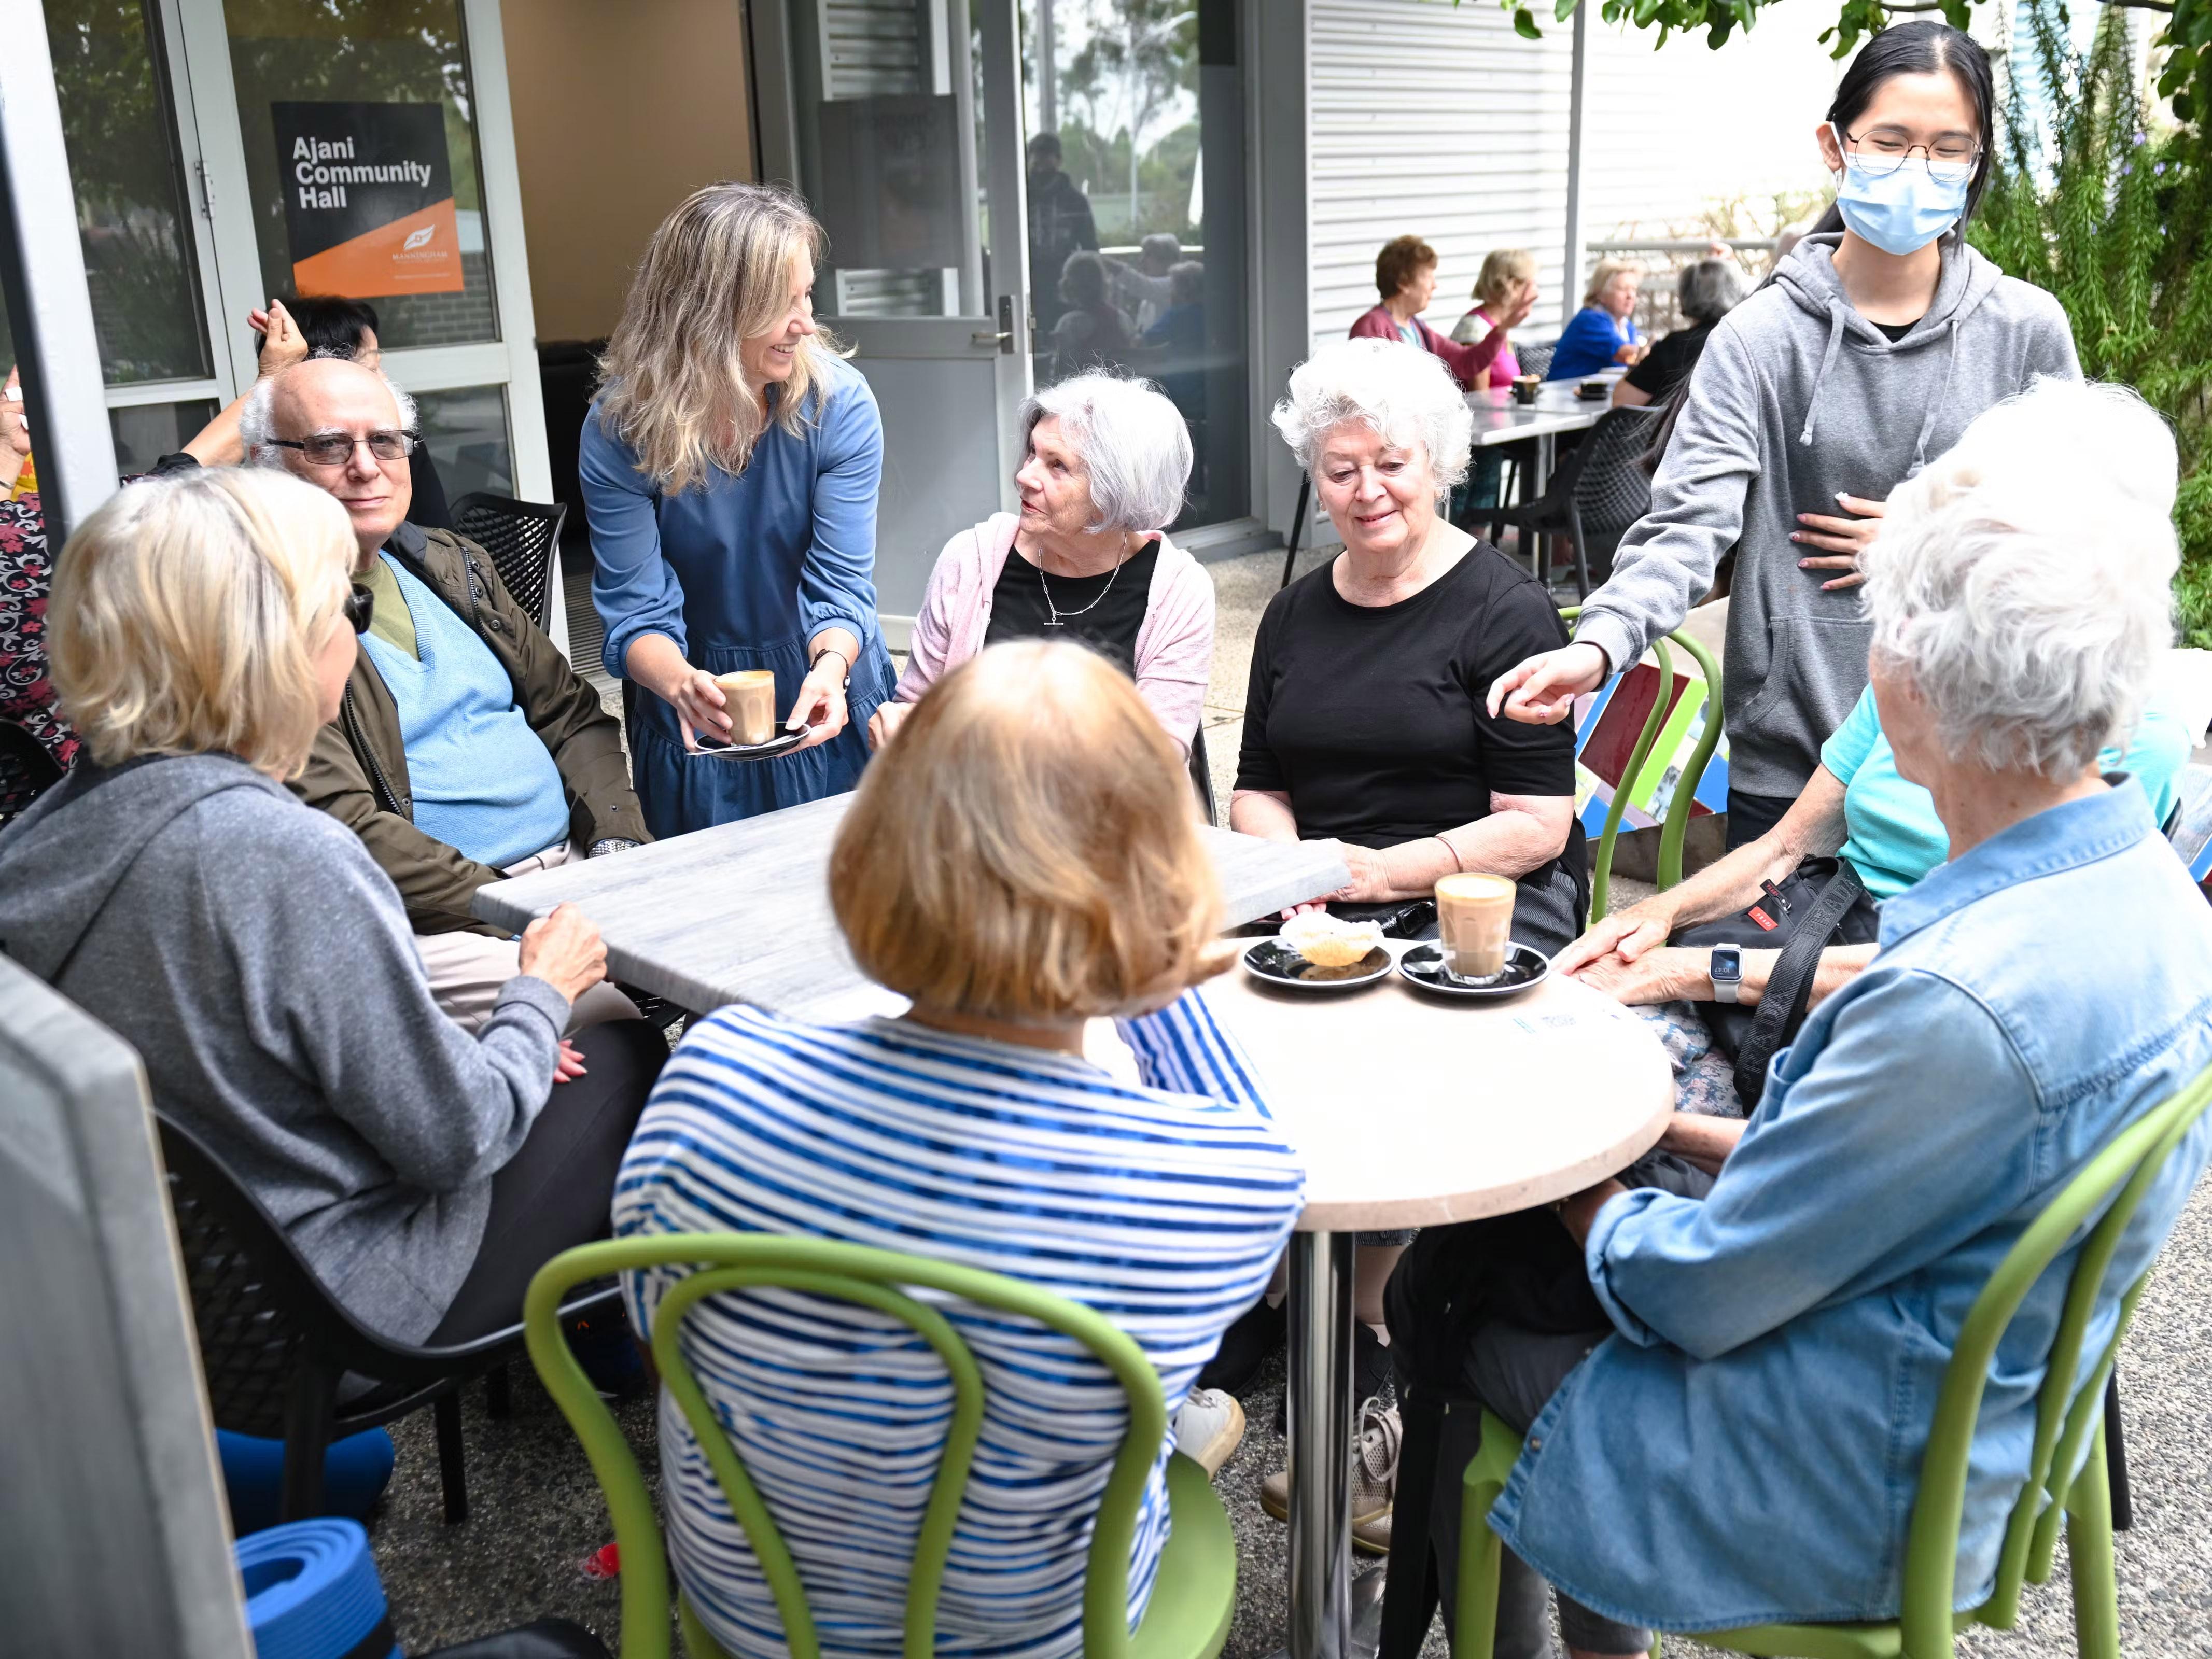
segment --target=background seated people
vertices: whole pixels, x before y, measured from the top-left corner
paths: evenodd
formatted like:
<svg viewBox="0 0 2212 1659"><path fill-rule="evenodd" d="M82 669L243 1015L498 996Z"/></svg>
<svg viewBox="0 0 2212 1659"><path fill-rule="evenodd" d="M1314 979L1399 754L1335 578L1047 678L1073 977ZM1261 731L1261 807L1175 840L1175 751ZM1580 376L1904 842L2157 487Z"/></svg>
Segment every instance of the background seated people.
<svg viewBox="0 0 2212 1659"><path fill-rule="evenodd" d="M1712 257L1691 264L1678 278L1677 305L1687 325L1661 337L1613 387L1610 401L1614 407L1640 407L1667 399L1678 386L1686 386L1714 325L1743 298L1743 285L1732 261Z"/></svg>
<svg viewBox="0 0 2212 1659"><path fill-rule="evenodd" d="M1172 1416L1228 1325L1261 1296L1302 1204L1304 1172L1254 1089L1255 1072L1193 987L1234 958L1218 939L1218 902L1177 752L1127 680L1090 650L1038 641L994 647L945 675L864 775L834 850L829 883L836 920L863 973L913 1000L904 1017L819 1026L731 1006L692 1026L641 1120L618 1185L617 1234L744 1231L848 1240L1006 1273L1106 1312L1158 1368ZM779 1516L869 1516L871 1549L858 1552L838 1527L801 1527L785 1534L816 1604L842 1610L822 1632L827 1653L877 1652L847 1632L897 1632L927 1483L883 1484L886 1456L933 1468L951 1399L941 1362L908 1328L857 1306L769 1291L711 1297L693 1317L688 1350L717 1412L744 1422L752 1478ZM1124 1426L1119 1389L1085 1350L1021 1318L939 1304L977 1354L991 1397L937 1626L941 1647L1027 1659L1076 1653L1091 1519ZM663 1407L659 1443L675 1572L708 1631L734 1655L763 1655L777 1615L750 1551L679 1416ZM1130 1616L1140 1613L1169 1524L1157 1463L1137 1525ZM1083 1058L1085 1021L1112 1016L1135 1054L1140 1083L1122 1083ZM629 1276L632 1318L643 1331L677 1272Z"/></svg>
<svg viewBox="0 0 2212 1659"><path fill-rule="evenodd" d="M257 383L310 357L343 359L380 374L381 356L376 311L365 301L326 295L272 297L266 310L249 311L246 322L255 337ZM228 405L176 456L164 457L155 470L169 470L187 458L203 465L236 465L245 459L239 422L252 392L252 389ZM406 461L413 490L409 520L425 530L454 528L447 494L428 447L419 444Z"/></svg>
<svg viewBox="0 0 2212 1659"><path fill-rule="evenodd" d="M1874 692L1900 777L1927 789L1948 838L1950 860L1882 908L1881 954L1810 1015L1747 1126L1692 1119L1662 1142L1718 1171L1704 1199L1606 1182L1565 1202L1561 1213L1591 1288L1583 1333L1544 1336L1493 1322L1477 1331L1466 1358L1466 1385L1511 1425L1535 1431L1490 1522L1528 1566L1621 1620L1679 1632L1765 1621L1883 1620L1899 1611L1907 1528L1943 1374L1966 1311L2023 1227L2122 1129L2212 1063L2212 915L2162 837L2139 781L2101 778L2099 757L2135 725L2169 642L2176 536L2165 515L2070 468L2014 467L1994 477L1940 460L1891 495L1886 528L1863 552ZM2080 1238L2027 1293L1980 1403L1959 1537L1959 1604L1988 1595L2008 1516L2025 1476L2044 1364ZM2085 1372L2113 1333L2118 1296L2150 1263L2212 1152L2212 1119L2179 1147L2125 1231L2084 1340ZM1644 1632L1562 1608L1586 1650L1643 1651ZM1435 1510L1447 1572L1457 1562L1458 1483ZM1744 1547L1744 1493L1758 1493L1759 1547Z"/></svg>
<svg viewBox="0 0 2212 1659"><path fill-rule="evenodd" d="M1086 251L1070 254L1062 270L1058 289L1063 307L1050 331L1054 349L1053 379L1066 379L1090 369L1114 368L1124 360L1136 337L1130 319L1107 297L1106 263L1097 252Z"/></svg>
<svg viewBox="0 0 2212 1659"><path fill-rule="evenodd" d="M1095 372L1057 383L1030 397L1022 410L1027 453L1015 479L1022 501L1018 514L999 514L950 539L933 568L894 700L876 710L868 728L872 744L885 743L937 679L990 644L1029 638L1071 638L1098 651L1132 678L1165 732L1187 755L1201 716L1212 658L1215 611L1212 584L1201 566L1170 540L1164 529L1180 512L1193 459L1189 436L1171 404L1146 384Z"/></svg>
<svg viewBox="0 0 2212 1659"><path fill-rule="evenodd" d="M1648 348L1634 318L1644 268L1631 261L1601 260L1593 270L1582 309L1571 319L1557 343L1546 380L1553 380L1583 378L1614 366L1632 365L1641 361Z"/></svg>
<svg viewBox="0 0 2212 1659"><path fill-rule="evenodd" d="M1461 344L1433 330L1419 315L1434 300L1438 258L1436 250L1416 235L1401 235L1386 243L1377 254L1375 278L1381 301L1353 322L1348 337L1400 340L1441 359L1462 388L1470 391L1500 383L1492 373L1500 356L1510 351L1507 327L1498 326L1472 344Z"/></svg>
<svg viewBox="0 0 2212 1659"><path fill-rule="evenodd" d="M1565 637L1547 592L1498 550L1447 523L1438 502L1467 472L1473 417L1436 360L1395 341L1331 343L1295 372L1273 417L1344 542L1344 551L1270 600L1255 640L1231 824L1238 831L1277 839L1335 839L1354 878L1330 908L1373 906L1428 896L1439 877L1458 871L1489 871L1519 882L1512 936L1551 955L1580 933L1588 884L1585 849L1574 813L1574 739L1566 727L1539 729L1491 715L1484 706L1491 678L1521 660L1514 653Z"/></svg>
<svg viewBox="0 0 2212 1659"><path fill-rule="evenodd" d="M367 604L347 580L356 547L346 514L327 495L280 474L220 468L146 482L111 498L72 537L57 573L52 642L54 679L87 753L70 775L0 836L0 931L10 956L124 1036L143 1058L155 1106L200 1139L267 1208L334 1297L365 1323L399 1342L459 1342L517 1322L527 1279L550 1255L605 1231L614 1174L665 1045L641 1020L602 1027L562 1042L574 1000L602 978L604 951L595 928L571 905L532 925L490 1015L472 1035L437 1008L398 896L356 836L285 791L346 690Z"/></svg>
<svg viewBox="0 0 2212 1659"><path fill-rule="evenodd" d="M1559 957L1554 966L1632 1005L1713 1001L1710 948L1667 943L1682 929L1734 915L1762 900L1765 883L1785 884L1810 860L1815 863L1814 892L1840 854L1878 904L1912 888L1950 856L1950 836L1927 789L1902 775L1870 688L1823 747L1821 765L1778 826L1674 887L1605 917ZM2165 518L2174 506L2178 471L2174 439L2163 420L2124 388L2047 380L2030 393L1994 406L1974 422L1939 465L1948 477L1972 478L1997 469L2034 467L2069 472ZM2098 755L2100 771L2129 773L2142 787L2154 819L2163 825L2176 803L2177 779L2195 743L2185 720L2154 695L2132 727ZM1811 995L1815 1004L1844 983L1875 956L1873 945L1832 945L1823 952ZM1740 1001L1754 1004L1764 994L1779 950L1744 949Z"/></svg>
<svg viewBox="0 0 2212 1659"><path fill-rule="evenodd" d="M1167 279L1169 301L1148 325L1141 325L1140 343L1146 347L1165 349L1173 358L1193 361L1202 355L1206 348L1204 264L1194 260L1177 262L1170 270Z"/></svg>
<svg viewBox="0 0 2212 1659"><path fill-rule="evenodd" d="M1456 325L1450 337L1457 343L1474 345L1486 340L1494 331L1516 329L1526 322L1540 298L1537 262L1533 252L1524 249L1496 249L1486 255L1471 294L1474 303ZM1518 360L1509 343L1500 347L1488 370L1490 387L1507 387L1521 373Z"/></svg>
<svg viewBox="0 0 2212 1659"><path fill-rule="evenodd" d="M350 362L312 359L258 385L241 420L244 444L254 465L284 468L335 496L346 511L357 544L357 580L375 596L376 618L363 636L341 712L319 734L294 790L355 830L400 892L441 1006L466 1025L483 1022L518 969L515 943L473 916L470 902L478 888L507 876L627 848L650 838L630 786L617 723L592 690L503 588L488 554L453 532L427 532L410 522L409 452L418 448L412 403L377 374ZM574 1012L579 1026L636 1012L611 985L595 989Z"/></svg>
<svg viewBox="0 0 2212 1659"><path fill-rule="evenodd" d="M1174 267L1182 259L1180 240L1173 233L1159 232L1147 234L1141 239L1139 260L1133 264L1115 254L1104 253L1113 301L1130 315L1139 333L1149 331L1174 301L1170 280Z"/></svg>

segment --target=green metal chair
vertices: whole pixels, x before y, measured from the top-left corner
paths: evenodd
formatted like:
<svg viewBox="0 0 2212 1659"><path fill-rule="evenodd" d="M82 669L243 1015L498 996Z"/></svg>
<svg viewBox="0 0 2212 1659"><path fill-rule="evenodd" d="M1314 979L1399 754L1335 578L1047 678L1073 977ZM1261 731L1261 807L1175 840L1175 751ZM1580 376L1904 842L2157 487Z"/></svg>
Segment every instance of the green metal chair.
<svg viewBox="0 0 2212 1659"><path fill-rule="evenodd" d="M1652 644L1662 685L1608 808L1596 854L1592 860L1590 921L1593 924L1607 915L1612 862L1621 819L1668 714L1678 681L1667 641L1672 641L1691 654L1705 678L1707 703L1704 730L1677 783L1661 832L1657 885L1662 890L1681 881L1685 839L1696 791L1723 731L1720 669L1708 649L1679 629ZM1571 623L1580 615L1580 605L1561 610L1561 619Z"/></svg>
<svg viewBox="0 0 2212 1659"><path fill-rule="evenodd" d="M1695 1633L1695 1640L1717 1650L1778 1659L1952 1659L1954 1632L1975 1623L2009 1630L2016 1621L2022 1582L2044 1583L2050 1572L2062 1514L2068 1515L2077 1651L2087 1659L2118 1659L2119 1644L2110 1491L2104 1437L2097 1432L2108 1377L2149 1271L2126 1290L2112 1339L2078 1393L2069 1388L2108 1266L2141 1200L2175 1148L2212 1103L2212 1068L2174 1097L2142 1116L2095 1157L2021 1235L1978 1297L1962 1328L1938 1398L1908 1536L1901 1615L1895 1620L1845 1624L1777 1624ZM2040 1394L2029 1474L2009 1518L1992 1595L1975 1609L1953 1611L1958 1540L1971 1444L1992 1355L2027 1293L2117 1188L2118 1195L2085 1241L2072 1273ZM1502 1542L1486 1519L1521 1451L1520 1437L1486 1410L1480 1449L1465 1474L1455 1659L1489 1659L1493 1649Z"/></svg>
<svg viewBox="0 0 2212 1659"><path fill-rule="evenodd" d="M985 1389L976 1358L945 1316L897 1287L919 1286L1034 1320L1079 1342L1119 1380L1129 1401L1129 1422L1099 1506L1088 1559L1082 1617L1087 1659L1215 1659L1225 1641L1235 1603L1236 1547L1226 1512L1200 1468L1177 1454L1166 1471L1172 1529L1142 1625L1133 1634L1127 1626L1127 1575L1137 1513L1168 1424L1160 1380L1137 1343L1096 1311L1020 1280L952 1264L835 1241L755 1234L672 1234L598 1243L563 1252L537 1273L525 1302L526 1346L545 1386L579 1436L606 1498L620 1550L623 1659L667 1659L671 1595L666 1557L652 1502L628 1442L562 1338L556 1316L564 1290L599 1276L657 1267L698 1267L665 1294L655 1316L651 1345L661 1380L684 1413L771 1588L793 1659L820 1659L821 1650L794 1559L681 1352L683 1320L706 1297L766 1285L833 1297L872 1308L911 1326L942 1358L954 1389L954 1411L913 1562L905 1614L905 1659L931 1659L941 1583L982 1422ZM690 1659L727 1659L681 1597L677 1610Z"/></svg>

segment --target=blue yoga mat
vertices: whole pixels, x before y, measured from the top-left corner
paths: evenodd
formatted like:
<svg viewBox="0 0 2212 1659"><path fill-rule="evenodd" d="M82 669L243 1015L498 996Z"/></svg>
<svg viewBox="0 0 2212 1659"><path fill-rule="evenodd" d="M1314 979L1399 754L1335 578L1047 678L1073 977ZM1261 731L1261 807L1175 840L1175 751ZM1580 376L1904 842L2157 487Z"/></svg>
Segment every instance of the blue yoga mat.
<svg viewBox="0 0 2212 1659"><path fill-rule="evenodd" d="M286 1523L253 1534L234 1546L247 1599L246 1613L258 1659L404 1659L391 1630L386 1601L362 1526L350 1520L328 1518Z"/></svg>

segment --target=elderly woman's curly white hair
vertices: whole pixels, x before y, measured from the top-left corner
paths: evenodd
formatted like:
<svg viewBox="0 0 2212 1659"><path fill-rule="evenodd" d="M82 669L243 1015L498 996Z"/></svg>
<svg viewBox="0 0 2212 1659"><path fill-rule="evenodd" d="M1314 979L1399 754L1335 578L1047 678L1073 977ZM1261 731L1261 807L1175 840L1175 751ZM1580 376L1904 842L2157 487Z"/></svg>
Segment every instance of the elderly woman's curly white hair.
<svg viewBox="0 0 2212 1659"><path fill-rule="evenodd" d="M1468 476L1474 420L1458 385L1438 357L1403 342L1366 337L1330 342L1291 374L1287 395L1273 410L1273 422L1306 471L1312 472L1327 433L1346 422L1365 426L1395 446L1425 450L1433 471L1440 500Z"/></svg>
<svg viewBox="0 0 2212 1659"><path fill-rule="evenodd" d="M2133 731L2172 637L2171 584L2179 555L2169 514L2176 494L2176 445L2163 420L2131 391L2047 380L1977 418L1954 447L1892 495L1882 531L1860 556L1875 655L1908 679L1934 712L1938 737L1952 757L1996 769L2025 769L2057 781L2075 775Z"/></svg>

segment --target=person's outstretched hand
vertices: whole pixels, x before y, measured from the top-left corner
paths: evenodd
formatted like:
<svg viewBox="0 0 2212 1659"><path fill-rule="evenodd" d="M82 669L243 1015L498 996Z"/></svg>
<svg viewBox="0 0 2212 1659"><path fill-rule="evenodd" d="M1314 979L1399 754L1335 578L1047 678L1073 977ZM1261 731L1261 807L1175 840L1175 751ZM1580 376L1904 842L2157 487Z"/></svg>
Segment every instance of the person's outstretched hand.
<svg viewBox="0 0 2212 1659"><path fill-rule="evenodd" d="M1492 719L1500 715L1528 724L1555 724L1569 716L1576 696L1595 690L1603 684L1609 666L1605 653L1594 645L1578 642L1531 657L1492 681L1486 706Z"/></svg>
<svg viewBox="0 0 2212 1659"><path fill-rule="evenodd" d="M544 980L572 1003L605 976L605 947L599 930L573 902L563 902L545 916L532 921L522 934L519 953L520 972Z"/></svg>
<svg viewBox="0 0 2212 1659"><path fill-rule="evenodd" d="M258 309L248 311L248 327L264 335L264 343L260 351L258 378L264 379L308 357L309 346L295 319L281 302L272 300L265 312Z"/></svg>

